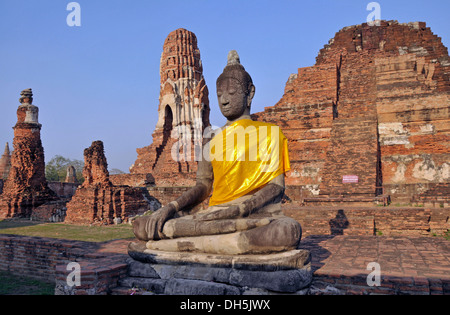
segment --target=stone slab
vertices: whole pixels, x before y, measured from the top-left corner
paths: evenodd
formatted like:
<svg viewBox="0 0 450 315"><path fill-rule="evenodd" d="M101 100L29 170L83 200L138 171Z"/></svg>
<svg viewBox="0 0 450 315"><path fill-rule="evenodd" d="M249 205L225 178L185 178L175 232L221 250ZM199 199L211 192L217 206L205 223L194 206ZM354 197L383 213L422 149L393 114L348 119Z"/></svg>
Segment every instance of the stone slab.
<svg viewBox="0 0 450 315"><path fill-rule="evenodd" d="M239 288L230 285L219 283L205 281L180 279L172 278L167 283L165 289L164 294L169 295L241 295Z"/></svg>
<svg viewBox="0 0 450 315"><path fill-rule="evenodd" d="M131 258L127 261L129 279L122 281L121 286L132 288L136 286L160 294L216 295L243 294L257 290L262 290L268 293L296 293L308 287L312 281L313 275L311 267L311 256L309 250L297 250L267 255L244 255L240 256L222 255L182 252L164 252L146 249L144 242L129 244L128 251Z"/></svg>
<svg viewBox="0 0 450 315"><path fill-rule="evenodd" d="M123 279L119 282L120 286L126 287L130 289L134 288L138 288L142 290L142 289L157 294L164 294L167 281L168 280L156 279L136 277L128 277Z"/></svg>
<svg viewBox="0 0 450 315"><path fill-rule="evenodd" d="M272 271L296 269L302 268L310 263L311 259L310 251L304 250L294 250L278 253L262 255L224 255L184 252L166 252L147 249L144 242L131 242L128 247L128 253L134 259L141 262L153 264L182 265L196 265L208 267L213 267L230 268L242 270L263 271Z"/></svg>
<svg viewBox="0 0 450 315"><path fill-rule="evenodd" d="M311 268L311 264L306 265L302 269L298 269L271 271L255 271L229 268L182 265L171 265L143 263L129 259L128 264L128 277L122 280L120 286L131 288L140 288L158 294L191 294L195 295L200 294L241 294L246 291L251 290L268 290L268 292L293 293L297 292L308 287L311 283L313 274ZM182 284L187 287L182 289Z"/></svg>
<svg viewBox="0 0 450 315"><path fill-rule="evenodd" d="M237 286L242 287L265 289L272 291L278 292L293 293L305 288L308 287L312 280L313 274L310 266L300 269L286 270L270 272L241 270L233 270L230 276L230 283Z"/></svg>

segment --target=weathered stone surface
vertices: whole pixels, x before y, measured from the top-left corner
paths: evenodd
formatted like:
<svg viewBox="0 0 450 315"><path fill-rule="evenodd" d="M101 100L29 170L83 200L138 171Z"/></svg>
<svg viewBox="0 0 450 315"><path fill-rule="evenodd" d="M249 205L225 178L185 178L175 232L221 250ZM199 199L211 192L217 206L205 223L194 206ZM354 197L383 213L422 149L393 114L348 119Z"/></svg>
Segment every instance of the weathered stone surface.
<svg viewBox="0 0 450 315"><path fill-rule="evenodd" d="M302 268L309 263L311 258L308 251L296 250L278 253L262 255L223 255L199 253L179 252L166 252L147 249L145 242L133 242L129 244L128 251L129 255L134 259L145 263L156 264L191 265L199 265L204 266L230 268L242 270L257 270L272 271L293 269Z"/></svg>
<svg viewBox="0 0 450 315"><path fill-rule="evenodd" d="M124 287L133 288L138 288L147 290L157 294L164 294L167 281L168 280L156 279L147 278L131 277L126 277L128 278L121 279L119 282L120 285Z"/></svg>
<svg viewBox="0 0 450 315"><path fill-rule="evenodd" d="M267 294L271 292L295 293L308 287L312 280L311 260L309 251L300 250L269 255L254 255L234 256L200 254L192 253L176 253L160 252L145 250L142 244L135 243L129 245L129 253L132 258L128 262L128 271L129 279L120 285L129 287L139 285L141 289L155 288L155 283L159 285L165 285L165 289L158 288L158 292L164 292L164 294L191 294L196 295L207 294L212 295L235 294L248 294L255 290L262 290Z"/></svg>
<svg viewBox="0 0 450 315"><path fill-rule="evenodd" d="M127 263L128 263L128 275L131 276L135 277L154 278L161 278L157 272L155 270L151 264L147 264L136 261L130 259Z"/></svg>
<svg viewBox="0 0 450 315"><path fill-rule="evenodd" d="M194 185L197 166L195 156L195 150L201 147L203 129L209 125L209 108L208 89L202 74L203 69L200 57L200 52L195 34L184 29L177 29L169 34L164 44L160 67L161 85L160 100L158 110L159 117L153 136L153 143L147 147L137 149L138 158L130 170L132 174L152 173L158 185Z"/></svg>
<svg viewBox="0 0 450 315"><path fill-rule="evenodd" d="M313 275L310 266L302 269L287 270L270 272L241 270L233 270L230 276L230 284L242 287L259 288L266 289L277 292L287 292L291 293L296 292L309 286L312 280Z"/></svg>
<svg viewBox="0 0 450 315"><path fill-rule="evenodd" d="M128 262L128 274L133 277L138 277L162 279L178 278L183 279L193 279L207 281L213 281L223 283L228 281L232 270L231 268L223 268L199 266L183 265L155 264L147 264L132 260Z"/></svg>
<svg viewBox="0 0 450 315"><path fill-rule="evenodd" d="M209 282L205 281L195 280L180 279L172 278L167 283L163 294L170 295L240 295L240 290L236 287L220 283Z"/></svg>

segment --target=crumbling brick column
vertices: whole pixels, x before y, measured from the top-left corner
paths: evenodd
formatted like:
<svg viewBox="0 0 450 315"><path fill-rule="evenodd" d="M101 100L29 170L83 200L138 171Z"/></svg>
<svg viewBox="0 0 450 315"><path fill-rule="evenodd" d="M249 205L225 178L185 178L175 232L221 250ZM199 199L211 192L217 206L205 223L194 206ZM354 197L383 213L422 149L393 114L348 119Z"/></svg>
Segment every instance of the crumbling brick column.
<svg viewBox="0 0 450 315"><path fill-rule="evenodd" d="M84 183L77 190L71 201L67 205L67 215L65 221L66 223L81 224L109 224L120 223L133 216L144 213L146 211L151 210L150 197L144 188L140 187L118 186L113 185L109 178L108 166L104 150L103 142L99 141L94 141L91 146L84 151L85 164L83 169Z"/></svg>
<svg viewBox="0 0 450 315"><path fill-rule="evenodd" d="M0 218L23 217L30 217L33 210L45 203L57 200L56 194L49 188L45 176L45 170L44 151L40 136L41 125L38 120L39 108L32 104L33 98L32 89L22 90L20 101L21 104L17 111L17 122L14 128L14 139L13 144L14 150L11 159L11 166L8 177L4 186L3 193L0 197Z"/></svg>

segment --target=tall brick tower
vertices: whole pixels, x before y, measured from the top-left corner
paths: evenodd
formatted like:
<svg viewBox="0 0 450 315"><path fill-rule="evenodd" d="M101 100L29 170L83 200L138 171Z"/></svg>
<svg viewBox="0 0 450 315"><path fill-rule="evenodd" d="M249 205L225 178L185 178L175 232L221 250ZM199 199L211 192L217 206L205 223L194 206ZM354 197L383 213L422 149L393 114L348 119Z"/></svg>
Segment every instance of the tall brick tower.
<svg viewBox="0 0 450 315"><path fill-rule="evenodd" d="M45 170L44 151L40 136L40 131L42 126L38 121L39 108L32 104L33 98L32 89L22 90L20 101L21 104L17 111L17 122L14 128L14 139L13 144L14 150L11 159L11 168L0 201L0 218L15 217L29 217L32 213L33 209L43 204L56 198L54 192L49 189L45 176Z"/></svg>
<svg viewBox="0 0 450 315"><path fill-rule="evenodd" d="M205 127L210 125L209 118L210 109L209 107L208 90L202 73L203 69L196 37L194 33L184 29L177 29L169 34L164 43L160 66L161 86L158 111L158 121L153 136L153 143L149 146L137 150L138 157L135 163L130 169L131 173L137 174L141 173L152 173L158 185L189 185L194 183L197 166L195 156L195 151L200 149L202 133Z"/></svg>
<svg viewBox="0 0 450 315"><path fill-rule="evenodd" d="M0 160L0 179L6 180L8 176L10 168L11 168L11 154L9 149L9 145L10 144L6 143L4 154L2 156Z"/></svg>

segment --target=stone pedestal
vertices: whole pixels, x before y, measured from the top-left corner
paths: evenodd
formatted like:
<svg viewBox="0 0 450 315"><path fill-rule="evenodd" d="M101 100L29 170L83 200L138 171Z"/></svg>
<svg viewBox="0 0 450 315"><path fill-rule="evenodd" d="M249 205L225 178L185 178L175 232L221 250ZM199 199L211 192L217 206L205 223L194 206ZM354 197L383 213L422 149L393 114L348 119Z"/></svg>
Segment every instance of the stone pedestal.
<svg viewBox="0 0 450 315"><path fill-rule="evenodd" d="M120 286L127 288L134 288L141 292L146 292L155 294L178 295L228 295L263 294L305 294L312 280L313 273L311 269L311 256L308 250L296 250L266 255L219 255L184 252L165 252L146 249L145 243L130 243L128 250L130 257L128 261L128 276L120 281Z"/></svg>

